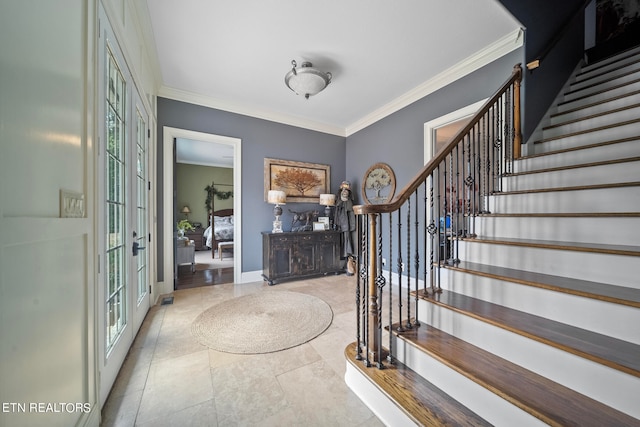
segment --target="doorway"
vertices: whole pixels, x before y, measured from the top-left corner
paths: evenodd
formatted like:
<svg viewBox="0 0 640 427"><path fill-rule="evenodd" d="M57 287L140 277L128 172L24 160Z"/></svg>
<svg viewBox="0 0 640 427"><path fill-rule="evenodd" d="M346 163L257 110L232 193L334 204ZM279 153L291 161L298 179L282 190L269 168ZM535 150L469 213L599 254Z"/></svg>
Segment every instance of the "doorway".
<svg viewBox="0 0 640 427"><path fill-rule="evenodd" d="M234 278L233 211L234 196L233 167L233 146L226 144L178 138L175 142L174 207L176 218L188 227L184 234L184 238L175 240L177 261L175 283L175 290L204 286L232 283ZM218 240L224 232L228 241L218 247ZM196 267L189 263L191 254ZM230 216L221 217L223 211Z"/></svg>
<svg viewBox="0 0 640 427"><path fill-rule="evenodd" d="M201 142L207 144L222 144L232 148L233 156L233 208L234 216L233 231L234 235L233 282L241 283L241 255L242 251L241 202L241 139L169 127L163 127L163 214L165 219L162 224L162 228L164 237L162 250L164 263L163 271L164 279L162 286L164 293L171 293L174 288L174 276L175 262L174 245L175 225L173 219L175 214L183 208L183 206L174 207L174 148L175 140L184 139ZM179 215L174 218L181 219Z"/></svg>

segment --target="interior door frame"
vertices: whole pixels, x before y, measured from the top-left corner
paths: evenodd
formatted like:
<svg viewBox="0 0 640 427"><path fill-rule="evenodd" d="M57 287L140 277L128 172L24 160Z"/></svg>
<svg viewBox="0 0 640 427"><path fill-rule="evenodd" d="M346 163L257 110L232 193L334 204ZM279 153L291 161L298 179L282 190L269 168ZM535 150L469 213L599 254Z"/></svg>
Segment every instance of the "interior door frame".
<svg viewBox="0 0 640 427"><path fill-rule="evenodd" d="M241 187L241 139L237 138L177 128L164 126L163 131L163 213L164 219L162 227L164 244L163 251L164 263L163 267L164 281L158 283L162 288L161 293L173 293L174 263L173 236L174 232L173 215L173 190L174 180L173 165L174 161L173 154L173 146L175 139L182 138L228 145L233 147L234 221L234 283L241 283L242 247L242 221L241 202L242 198Z"/></svg>

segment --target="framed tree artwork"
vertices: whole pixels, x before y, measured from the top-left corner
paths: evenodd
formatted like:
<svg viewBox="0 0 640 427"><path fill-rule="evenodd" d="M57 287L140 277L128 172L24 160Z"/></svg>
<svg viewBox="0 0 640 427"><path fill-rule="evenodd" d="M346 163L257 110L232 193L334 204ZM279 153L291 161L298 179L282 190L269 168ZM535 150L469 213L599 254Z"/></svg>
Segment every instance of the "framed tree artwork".
<svg viewBox="0 0 640 427"><path fill-rule="evenodd" d="M330 193L330 165L266 158L264 160L264 200L267 201L267 195L270 190L280 190L285 192L287 197L287 202L303 202L318 203L320 194Z"/></svg>
<svg viewBox="0 0 640 427"><path fill-rule="evenodd" d="M369 168L365 174L362 184L362 195L366 204L382 204L389 203L392 199L395 192L396 182L395 175L390 166L384 163L376 163Z"/></svg>

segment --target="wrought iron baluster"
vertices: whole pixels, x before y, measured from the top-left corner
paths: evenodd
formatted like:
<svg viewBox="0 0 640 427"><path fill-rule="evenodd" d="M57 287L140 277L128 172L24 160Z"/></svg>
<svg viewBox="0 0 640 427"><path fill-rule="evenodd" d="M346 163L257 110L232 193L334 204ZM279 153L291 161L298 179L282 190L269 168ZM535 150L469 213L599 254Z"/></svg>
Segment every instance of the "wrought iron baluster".
<svg viewBox="0 0 640 427"><path fill-rule="evenodd" d="M361 288L364 278L365 265L363 257L364 239L364 235L362 231L362 221L363 215L359 215L356 222L357 236L361 236L357 243L357 260L358 274L356 278L356 329L357 333L356 342L357 344L355 360L362 360L361 321L361 312L363 324L365 322L366 314L362 308L360 299L361 297Z"/></svg>
<svg viewBox="0 0 640 427"><path fill-rule="evenodd" d="M385 279L382 273L382 225L381 223L382 215L377 213L378 224L377 231L378 231L377 240L377 268L375 281L377 288L377 316L378 320L377 325L377 339L375 340L377 343L377 349L376 347L377 357L376 366L380 369L384 369L385 367L382 361L382 318L383 296L383 289L386 283Z"/></svg>
<svg viewBox="0 0 640 427"><path fill-rule="evenodd" d="M392 331L393 319L393 309L392 292L393 288L392 281L392 268L389 267L388 273L389 283L389 349L389 353L387 359L390 364L395 364L395 358L393 350L393 335ZM391 261L393 258L393 230L393 226L392 213L388 213L389 223L389 252L388 259Z"/></svg>
<svg viewBox="0 0 640 427"><path fill-rule="evenodd" d="M420 265L419 246L419 242L418 238L419 232L419 205L418 200L419 198L418 189L416 189L414 194L415 200L415 251L414 264L415 268L414 291L415 292L414 297L415 308L414 311L415 315L413 325L418 326L419 325L418 318L418 292L419 270Z"/></svg>
<svg viewBox="0 0 640 427"><path fill-rule="evenodd" d="M402 321L402 276L403 268L401 235L402 231L401 216L401 209L398 209L398 255L397 259L398 285L398 312L399 318L397 330L399 332L404 332L404 329Z"/></svg>
<svg viewBox="0 0 640 427"><path fill-rule="evenodd" d="M411 316L411 298L410 294L411 286L411 262L410 264L411 256L411 201L410 196L407 200L407 242L406 246L407 272L407 320L405 325L407 329L412 329Z"/></svg>

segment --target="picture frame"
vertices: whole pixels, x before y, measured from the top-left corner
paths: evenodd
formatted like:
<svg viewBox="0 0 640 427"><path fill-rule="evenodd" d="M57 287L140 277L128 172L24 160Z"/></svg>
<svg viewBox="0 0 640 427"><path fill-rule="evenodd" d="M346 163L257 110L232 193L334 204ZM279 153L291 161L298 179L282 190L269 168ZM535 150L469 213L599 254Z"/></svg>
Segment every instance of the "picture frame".
<svg viewBox="0 0 640 427"><path fill-rule="evenodd" d="M325 216L323 217L318 217L318 222L320 222L324 224L325 228L323 229L328 230L330 229L330 218Z"/></svg>
<svg viewBox="0 0 640 427"><path fill-rule="evenodd" d="M326 230L325 225L325 223L317 221L315 222L313 222L313 231L324 231Z"/></svg>
<svg viewBox="0 0 640 427"><path fill-rule="evenodd" d="M396 185L396 180L395 175L390 166L384 163L376 163L369 168L365 174L362 183L362 196L366 204L385 204L390 202L394 196Z"/></svg>
<svg viewBox="0 0 640 427"><path fill-rule="evenodd" d="M285 160L270 158L264 158L264 201L267 201L267 195L270 190L280 190L285 192L287 197L287 203L294 203L298 202L307 203L318 203L320 194L330 193L330 166L328 165L296 161Z"/></svg>

